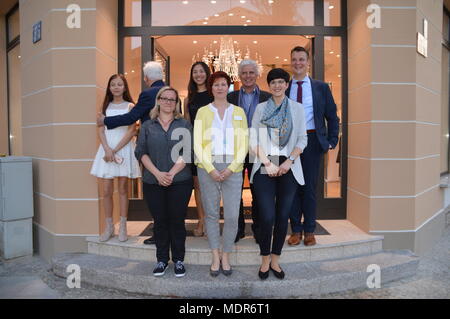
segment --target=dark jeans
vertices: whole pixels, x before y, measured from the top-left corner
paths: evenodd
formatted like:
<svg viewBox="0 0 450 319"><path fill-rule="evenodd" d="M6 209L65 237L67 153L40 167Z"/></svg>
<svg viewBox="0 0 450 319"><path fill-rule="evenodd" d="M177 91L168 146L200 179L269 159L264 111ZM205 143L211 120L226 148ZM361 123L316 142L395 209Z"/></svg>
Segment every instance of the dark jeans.
<svg viewBox="0 0 450 319"><path fill-rule="evenodd" d="M153 229L157 252L157 261L166 263L170 260L169 253L171 249L172 259L173 262L180 261L184 261L186 233L185 222L189 200L192 192L193 184L192 180L165 187L153 184L149 184L143 183L143 188L144 198L154 219L154 225Z"/></svg>
<svg viewBox="0 0 450 319"><path fill-rule="evenodd" d="M257 236L258 220L257 218L258 214L257 202L255 196L253 184L250 184L250 189L252 197L252 218L253 222L252 226L252 230L255 237ZM241 197L238 225L238 234L245 232L245 226L244 209L243 200ZM247 155L246 161L244 165L244 169L242 173L244 181L245 177L245 170L247 170L249 179L250 179L251 174L253 166L253 163L249 163L249 159ZM242 190L243 190L244 185L242 185ZM240 196L242 197L242 191Z"/></svg>
<svg viewBox="0 0 450 319"><path fill-rule="evenodd" d="M288 220L292 205L293 200L299 186L291 171L286 174L279 177L270 177L266 174L261 174L261 169L254 174L253 184L258 205L258 210L259 230L258 236L261 256L267 256L271 254L280 255L286 238L288 225ZM281 159L280 163L284 162ZM273 234L273 242L272 239L272 232Z"/></svg>
<svg viewBox="0 0 450 319"><path fill-rule="evenodd" d="M300 157L305 181L305 185L299 186L298 190L293 203L290 217L292 232L297 233L303 232L310 233L314 233L316 226L316 205L317 207L316 194L317 187L320 165L323 158L323 151L315 133L310 133L308 136L308 145ZM304 220L302 224L301 220L303 216Z"/></svg>

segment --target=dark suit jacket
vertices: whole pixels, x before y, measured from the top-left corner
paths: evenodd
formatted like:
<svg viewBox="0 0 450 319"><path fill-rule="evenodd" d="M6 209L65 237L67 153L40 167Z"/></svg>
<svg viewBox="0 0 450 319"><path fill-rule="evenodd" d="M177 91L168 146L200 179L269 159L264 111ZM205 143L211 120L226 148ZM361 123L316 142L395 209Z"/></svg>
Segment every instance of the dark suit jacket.
<svg viewBox="0 0 450 319"><path fill-rule="evenodd" d="M310 78L311 82L313 101L314 119L316 134L324 152L328 151L330 145L334 149L338 143L339 135L339 118L337 115L337 108L330 89L327 83ZM289 97L292 84L292 79L285 94Z"/></svg>
<svg viewBox="0 0 450 319"><path fill-rule="evenodd" d="M151 118L150 117L149 114L151 110L155 105L156 100L156 96L160 89L166 85L163 81L155 81L151 86L151 87L144 91L140 94L139 99L136 105L132 109L129 113L122 115L111 117L106 117L104 121L105 126L109 129L113 129L117 127L133 125L132 124L139 120L143 123Z"/></svg>

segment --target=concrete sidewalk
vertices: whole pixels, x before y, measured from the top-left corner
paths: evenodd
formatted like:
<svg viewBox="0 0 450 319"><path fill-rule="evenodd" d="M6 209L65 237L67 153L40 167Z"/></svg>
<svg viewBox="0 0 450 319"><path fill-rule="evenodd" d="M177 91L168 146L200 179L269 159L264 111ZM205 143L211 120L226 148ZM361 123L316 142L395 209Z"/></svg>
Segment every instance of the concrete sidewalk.
<svg viewBox="0 0 450 319"><path fill-rule="evenodd" d="M59 299L127 299L141 298L150 299L161 299L153 296L132 294L114 290L95 287L84 284L81 289L69 289L66 284L66 280L55 276L51 271L50 265L37 256L20 258L10 261L0 261L0 298L14 299L18 298ZM387 284L378 289L369 290L351 291L343 293L315 296L310 298L353 299L369 299L386 298L390 299L405 298L425 298L430 299L441 298L450 299L450 228L447 228L441 238L429 252L421 258L417 274L413 277Z"/></svg>

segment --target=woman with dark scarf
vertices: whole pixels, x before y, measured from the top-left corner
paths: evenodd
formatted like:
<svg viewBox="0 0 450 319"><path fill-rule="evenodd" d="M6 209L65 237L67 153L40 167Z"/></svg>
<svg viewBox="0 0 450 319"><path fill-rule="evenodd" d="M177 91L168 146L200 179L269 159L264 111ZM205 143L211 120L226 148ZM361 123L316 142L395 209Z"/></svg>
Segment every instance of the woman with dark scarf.
<svg viewBox="0 0 450 319"><path fill-rule="evenodd" d="M306 125L303 107L301 104L289 99L285 95L290 77L288 73L282 69L273 69L268 73L267 80L272 96L268 101L258 105L253 118L250 133L250 151L256 156L250 180L253 185L260 212L258 216L260 223L259 243L262 262L258 275L263 280L267 279L271 270L278 279L282 279L286 276L279 264L280 255L287 235L288 221L292 203L298 187L304 184L303 172L299 156L307 146L307 138Z"/></svg>

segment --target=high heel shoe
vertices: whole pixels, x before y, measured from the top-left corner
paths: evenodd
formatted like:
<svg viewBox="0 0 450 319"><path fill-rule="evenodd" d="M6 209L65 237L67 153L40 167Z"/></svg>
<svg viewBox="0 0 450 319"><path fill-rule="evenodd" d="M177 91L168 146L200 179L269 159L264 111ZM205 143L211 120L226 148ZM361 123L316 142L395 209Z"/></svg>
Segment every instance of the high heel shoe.
<svg viewBox="0 0 450 319"><path fill-rule="evenodd" d="M231 266L230 264L230 268L229 270L225 270L223 267L222 263L221 262L221 267L222 271L225 276L229 276L231 275L233 271Z"/></svg>
<svg viewBox="0 0 450 319"><path fill-rule="evenodd" d="M270 266L270 270L272 271L276 278L281 279L279 280L284 279L285 275L284 271L283 271L280 266L280 270L282 271L279 272L275 270L271 267L271 264Z"/></svg>
<svg viewBox="0 0 450 319"><path fill-rule="evenodd" d="M258 275L261 280L266 280L269 276L269 270L265 271L267 272L262 272L260 267Z"/></svg>
<svg viewBox="0 0 450 319"><path fill-rule="evenodd" d="M220 261L219 268L218 270L213 270L210 266L210 274L212 277L216 277L220 274L221 270L221 263Z"/></svg>

